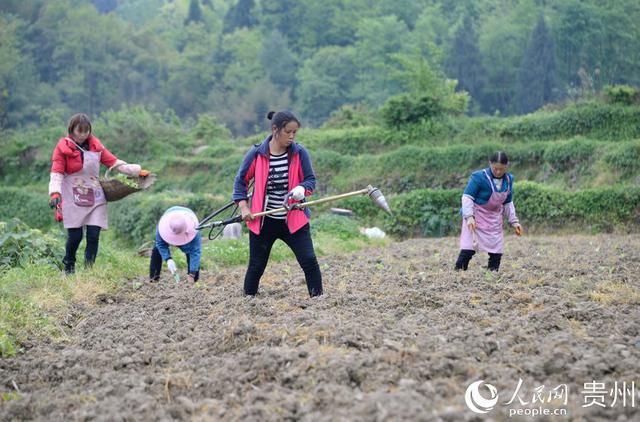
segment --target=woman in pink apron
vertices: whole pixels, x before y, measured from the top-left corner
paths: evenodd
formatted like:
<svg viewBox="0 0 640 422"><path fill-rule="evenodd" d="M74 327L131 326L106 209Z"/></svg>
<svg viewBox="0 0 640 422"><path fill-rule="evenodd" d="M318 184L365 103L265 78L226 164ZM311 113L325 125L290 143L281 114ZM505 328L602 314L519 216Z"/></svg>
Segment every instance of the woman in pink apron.
<svg viewBox="0 0 640 422"><path fill-rule="evenodd" d="M85 266L91 266L95 261L98 249L100 230L108 228L106 200L98 178L101 164L110 167L121 164L117 169L124 174L135 176L146 176L150 173L136 164L128 164L120 160L102 145L99 139L92 134L90 119L84 114L75 114L70 120L68 127L68 135L59 140L53 152L49 188L50 199L49 204L51 208L61 208L64 227L68 230L65 254L63 261L65 273L70 274L75 272L76 253L83 236L83 227L86 227Z"/></svg>
<svg viewBox="0 0 640 422"><path fill-rule="evenodd" d="M460 253L455 264L455 270L467 270L469 262L477 250L487 252L489 256L487 268L492 271L498 271L502 257L504 241L503 232L503 215L519 237L522 233L522 227L519 223L512 199L513 176L507 172L508 158L505 153L500 151L493 154L488 168L474 172L471 176L462 196L462 211L463 220L460 241Z"/></svg>

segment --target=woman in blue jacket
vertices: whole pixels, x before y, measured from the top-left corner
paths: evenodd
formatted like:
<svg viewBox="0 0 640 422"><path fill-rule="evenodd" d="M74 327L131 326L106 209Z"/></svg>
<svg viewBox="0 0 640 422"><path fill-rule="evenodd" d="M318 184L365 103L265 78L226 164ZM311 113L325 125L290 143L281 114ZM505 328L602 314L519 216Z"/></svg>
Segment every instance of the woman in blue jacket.
<svg viewBox="0 0 640 422"><path fill-rule="evenodd" d="M455 270L467 270L469 262L477 250L487 252L489 256L487 268L492 271L498 271L503 253L504 240L503 233L503 215L519 237L522 233L522 227L519 223L513 202L513 176L507 172L508 158L504 152L498 151L492 155L488 168L474 172L470 177L462 197L462 211L463 220L460 241L460 253L455 264Z"/></svg>
<svg viewBox="0 0 640 422"><path fill-rule="evenodd" d="M195 228L199 225L197 217L193 211L187 208L178 206L174 206L166 210L159 222L156 231L156 238L150 261L150 278L153 282L159 280L161 270L163 261L165 260L170 271L174 276L177 274L177 267L171 255L170 246L177 246L186 256L188 271L188 277L190 281L195 282L199 281L199 275L201 252L201 237L200 232Z"/></svg>

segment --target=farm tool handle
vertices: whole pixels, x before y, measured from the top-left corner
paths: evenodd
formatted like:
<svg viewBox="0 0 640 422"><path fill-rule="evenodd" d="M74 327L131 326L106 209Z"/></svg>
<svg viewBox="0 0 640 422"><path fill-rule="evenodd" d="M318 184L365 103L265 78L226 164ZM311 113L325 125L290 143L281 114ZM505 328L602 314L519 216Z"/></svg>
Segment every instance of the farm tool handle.
<svg viewBox="0 0 640 422"><path fill-rule="evenodd" d="M294 209L298 209L310 206L354 196L369 193L369 188L356 191L337 195L328 197L306 202L297 203L287 207L283 207L262 212L253 214L254 217L264 216L289 210Z"/></svg>
<svg viewBox="0 0 640 422"><path fill-rule="evenodd" d="M200 221L195 230L201 230L205 228L211 228L208 236L210 240L214 240L216 238L221 234L222 230L221 230L215 235L213 235L214 228L228 225L229 224L242 221L241 216L235 216L238 209L237 205L234 201L230 201ZM235 205L230 218L220 221L215 221L209 222L212 218L222 213ZM253 186L253 182L249 186L249 190ZM249 197L250 197L254 194L250 192Z"/></svg>
<svg viewBox="0 0 640 422"><path fill-rule="evenodd" d="M373 201L387 213L391 215L391 211L385 199L380 190L370 185L367 188L356 191L346 193L319 199L312 201L293 204L293 206L283 207L253 214L254 217L259 217L291 210L292 209L298 209L310 206L358 195L368 194ZM225 220L217 221L206 223L207 219L204 220L197 228L198 230L210 227L216 227L242 221L242 216L236 216Z"/></svg>
<svg viewBox="0 0 640 422"><path fill-rule="evenodd" d="M208 222L214 217L222 212L235 205L236 205L234 201L230 201L230 202L226 204L203 219L196 228L197 229L199 230L203 228L212 226L212 224L205 224ZM218 224L213 227L218 226L223 224Z"/></svg>

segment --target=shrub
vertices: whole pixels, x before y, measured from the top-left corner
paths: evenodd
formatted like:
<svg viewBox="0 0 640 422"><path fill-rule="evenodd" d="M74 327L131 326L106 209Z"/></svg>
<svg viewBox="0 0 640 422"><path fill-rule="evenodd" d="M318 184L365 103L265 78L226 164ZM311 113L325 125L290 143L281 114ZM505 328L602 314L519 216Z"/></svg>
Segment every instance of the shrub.
<svg viewBox="0 0 640 422"><path fill-rule="evenodd" d="M20 219L31 227L41 229L49 229L54 223L54 212L49 208L47 194L35 192L34 189L25 187L21 188L13 187L0 187L0 197L2 197L2 201L0 201L0 213L3 219L16 217Z"/></svg>
<svg viewBox="0 0 640 422"><path fill-rule="evenodd" d="M562 171L566 171L577 166L586 166L594 158L594 152L597 146L596 142L578 138L565 142L560 142L550 143L546 146L543 157L544 160L552 165L557 170Z"/></svg>
<svg viewBox="0 0 640 422"><path fill-rule="evenodd" d="M196 124L190 132L190 134L194 139L194 144L207 145L215 145L217 142L231 139L231 132L223 124L219 122L216 116L211 114L200 114L197 118Z"/></svg>
<svg viewBox="0 0 640 422"><path fill-rule="evenodd" d="M50 134L45 129L30 130L16 132L10 131L0 132L0 147L2 151L0 158L0 175L4 183L22 185L31 182L40 182L48 179L51 163L51 155L59 137L44 137Z"/></svg>
<svg viewBox="0 0 640 422"><path fill-rule="evenodd" d="M611 167L613 171L620 173L625 176L629 176L638 175L640 172L640 140L624 143L623 143L612 146L608 148L603 157L603 160Z"/></svg>
<svg viewBox="0 0 640 422"><path fill-rule="evenodd" d="M179 121L170 113L164 115L140 106L130 107L124 106L119 110L106 112L93 122L93 132L101 139L106 147L119 158L129 162L142 162L150 160L154 157L175 155L179 152L187 150L193 146L189 137L185 136Z"/></svg>
<svg viewBox="0 0 640 422"><path fill-rule="evenodd" d="M400 94L389 98L380 110L382 118L387 126L397 128L406 125L417 124L437 117L443 114L444 110L443 106L439 100L426 94L415 96L407 94Z"/></svg>
<svg viewBox="0 0 640 422"><path fill-rule="evenodd" d="M455 233L460 223L457 217L460 206L461 190L441 190L419 189L393 198L390 205L394 215L387 219L383 229L388 233L399 238L444 236Z"/></svg>
<svg viewBox="0 0 640 422"><path fill-rule="evenodd" d="M24 267L31 264L40 265L54 265L61 269L63 253L63 248L61 243L50 235L44 233L39 230L31 228L18 219L14 218L6 222L0 222L0 271L10 267Z"/></svg>
<svg viewBox="0 0 640 422"><path fill-rule="evenodd" d="M346 104L341 106L338 110L333 111L327 120L322 124L321 129L353 128L358 127L369 126L375 124L376 116L368 109L366 105L360 104L354 105Z"/></svg>
<svg viewBox="0 0 640 422"><path fill-rule="evenodd" d="M365 238L359 231L359 226L356 220L350 217L331 214L324 214L312 220L311 228L313 232L320 232L329 234L341 240L347 240L355 238Z"/></svg>
<svg viewBox="0 0 640 422"><path fill-rule="evenodd" d="M640 103L640 90L634 87L627 85L616 85L612 86L608 85L603 88L603 93L604 97L607 102L612 104L631 105L635 103Z"/></svg>

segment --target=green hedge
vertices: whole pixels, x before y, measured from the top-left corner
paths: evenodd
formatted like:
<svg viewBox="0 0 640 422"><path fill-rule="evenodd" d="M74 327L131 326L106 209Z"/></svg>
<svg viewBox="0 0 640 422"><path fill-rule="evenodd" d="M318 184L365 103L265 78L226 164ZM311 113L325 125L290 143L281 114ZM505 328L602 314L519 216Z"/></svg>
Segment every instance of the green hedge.
<svg viewBox="0 0 640 422"><path fill-rule="evenodd" d="M579 135L604 141L617 141L630 140L640 137L640 107L592 102L568 106L560 110L552 111L540 111L525 116L503 117L461 117L444 116L417 124L407 124L394 131L377 126L372 126L344 129L304 130L299 134L300 141L314 151L324 149L350 155L382 153L405 145L429 146L459 144L475 144L487 142L510 143L517 141L546 141L571 138Z"/></svg>
<svg viewBox="0 0 640 422"><path fill-rule="evenodd" d="M172 206L183 206L192 209L201 220L223 205L229 202L229 198L221 196L214 196L210 194L196 194L185 192L176 191L153 194L149 193L137 193L119 201L109 204L109 218L110 228L115 231L118 237L133 244L138 245L154 239L156 224L166 209ZM223 219L223 217L217 217L213 220Z"/></svg>
<svg viewBox="0 0 640 422"><path fill-rule="evenodd" d="M398 132L385 129L381 127L373 126L363 127L344 129L303 130L299 134L297 140L309 150L315 152L323 150L330 151L342 154L355 156L364 153L374 153L392 149L398 146L407 143L407 138Z"/></svg>
<svg viewBox="0 0 640 422"><path fill-rule="evenodd" d="M247 148L243 148L242 152L235 152L227 154L222 157L175 157L168 160L165 165L154 186L153 192L160 192L160 190L173 190L178 189L187 191L227 195L231 196L233 182Z"/></svg>
<svg viewBox="0 0 640 422"><path fill-rule="evenodd" d="M550 188L540 184L529 182L523 182L515 184L514 202L519 217L525 228L533 228L538 232L552 232L558 229L566 229L573 232L609 232L615 230L630 232L640 232L640 187L631 187L617 186L613 188L590 189L573 192L561 189ZM389 234L398 238L457 235L461 226L461 218L459 213L462 191L458 189L439 190L419 189L408 193L386 198L393 212L393 216L387 216L366 197L361 197L345 200L342 206L352 209L362 225L378 225Z"/></svg>
<svg viewBox="0 0 640 422"><path fill-rule="evenodd" d="M558 229L581 232L588 231L594 232L618 230L640 232L640 187L619 185L609 188L586 189L573 192L536 183L524 181L516 182L514 198L518 214L525 227L541 232L552 232ZM383 191L394 213L389 217L366 196L351 197L329 205L353 209L360 225L369 226L376 225L397 238L453 235L459 233L460 223L459 211L462 188L456 189L417 189L407 193L394 195L389 191ZM180 205L191 208L202 219L229 201L227 196L174 191L153 194L147 192L134 194L122 200L108 204L110 226L118 237L137 245L153 239L157 222L164 211L171 206ZM0 206L0 212L3 216L18 217L32 228L50 229L55 228L52 211L48 208L46 195L34 193L15 188L0 188L0 192L5 200ZM227 216L218 216L214 220L223 219Z"/></svg>
<svg viewBox="0 0 640 422"><path fill-rule="evenodd" d="M548 188L531 182L523 182L516 186L517 192L516 204L524 224L531 224L542 227L546 230L565 229L572 231L587 231L598 232L603 231L608 232L618 229L637 232L640 227L640 187L615 186L611 188L588 189L575 192L571 192L561 189Z"/></svg>
<svg viewBox="0 0 640 422"><path fill-rule="evenodd" d="M569 140L510 144L495 142L488 142L472 145L453 145L441 147L422 147L414 145L406 145L384 154L347 157L331 152L322 151L316 154L318 159L313 158L319 184L331 184L331 193L358 189L370 183L390 192L401 193L422 188L463 188L471 172L487 166L490 156L497 150L505 151L509 155L512 170L518 180L529 180L548 183L573 189L595 187L599 184L609 183L611 178L598 178L597 175L615 174L619 182L634 183L640 169L640 141L626 141L617 143L603 142L578 137Z"/></svg>
<svg viewBox="0 0 640 422"><path fill-rule="evenodd" d="M639 182L637 179L640 174L640 140L630 142L622 143L611 146L604 152L602 157L604 161L610 169L624 177L636 177L635 183Z"/></svg>
<svg viewBox="0 0 640 422"><path fill-rule="evenodd" d="M587 103L579 105L571 106L559 111L551 112L543 111L520 117L516 117L506 120L503 128L500 133L500 137L507 139L516 139L547 140L572 137L578 135L584 135L603 140L628 140L640 137L640 107L597 103Z"/></svg>

